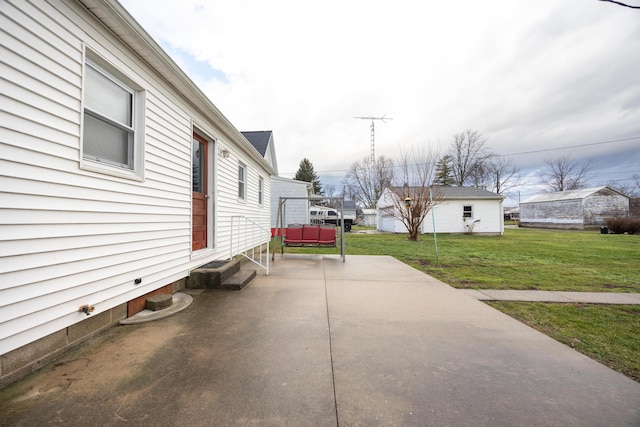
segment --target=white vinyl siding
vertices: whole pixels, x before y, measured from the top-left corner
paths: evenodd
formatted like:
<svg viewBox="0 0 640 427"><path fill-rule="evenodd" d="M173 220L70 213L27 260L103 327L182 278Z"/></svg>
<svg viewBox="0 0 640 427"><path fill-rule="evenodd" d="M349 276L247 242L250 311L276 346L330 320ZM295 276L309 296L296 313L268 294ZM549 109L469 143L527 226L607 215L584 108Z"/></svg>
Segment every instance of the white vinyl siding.
<svg viewBox="0 0 640 427"><path fill-rule="evenodd" d="M281 197L299 197L308 198L308 193L307 188L309 183L291 179L274 176L270 181L272 190L271 207L271 227L279 226L281 224L276 224L277 218L279 199ZM282 213L283 217L282 219L284 226L291 223L309 224L309 204L308 200L295 200L291 199L286 202Z"/></svg>
<svg viewBox="0 0 640 427"><path fill-rule="evenodd" d="M94 305L98 314L188 275L189 270L212 260L229 258L231 216L241 213L269 227L269 208L238 203L236 165L242 161L252 173L247 175L247 195L257 190L257 173L268 177L269 171L238 147L228 124L219 124L193 105L190 96L181 94L124 45L82 6L74 1L34 2L5 0L0 5L0 27L3 89L0 95L0 197L2 201L0 225L0 355L88 318L77 310L83 304ZM128 170L117 173L87 167L82 157L83 73L85 47L110 65L119 78L125 75L134 93L144 88L144 126L136 131L143 140L140 157L144 157L144 164L138 164L134 154L133 173L144 173L144 180ZM221 141L233 151L234 159L215 159L215 235L218 246L204 253L206 258L194 259L191 250L191 142L194 123L213 139ZM264 184L264 198L270 200L269 180ZM136 278L143 279L140 285L133 284Z"/></svg>
<svg viewBox="0 0 640 427"><path fill-rule="evenodd" d="M424 219L421 229L421 233L433 233L434 216L435 212L435 224L436 232L443 233L465 233L469 231L468 226L476 220L480 220L473 225L473 233L500 234L504 232L504 226L503 205L501 200L488 198L468 199L451 199L440 200ZM399 219L392 216L393 208L387 190L378 202L377 217L379 230L400 233L407 233L406 228ZM472 217L463 217L465 212L470 213Z"/></svg>

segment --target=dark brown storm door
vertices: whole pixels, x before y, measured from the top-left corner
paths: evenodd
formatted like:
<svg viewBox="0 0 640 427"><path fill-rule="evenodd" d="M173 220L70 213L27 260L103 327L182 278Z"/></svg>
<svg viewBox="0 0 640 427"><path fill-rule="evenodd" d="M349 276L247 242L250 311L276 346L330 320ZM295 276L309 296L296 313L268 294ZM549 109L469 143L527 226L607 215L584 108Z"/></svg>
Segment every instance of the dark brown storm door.
<svg viewBox="0 0 640 427"><path fill-rule="evenodd" d="M207 152L207 140L194 133L193 136L192 159L192 250L199 250L207 247L207 198L207 161L208 157Z"/></svg>

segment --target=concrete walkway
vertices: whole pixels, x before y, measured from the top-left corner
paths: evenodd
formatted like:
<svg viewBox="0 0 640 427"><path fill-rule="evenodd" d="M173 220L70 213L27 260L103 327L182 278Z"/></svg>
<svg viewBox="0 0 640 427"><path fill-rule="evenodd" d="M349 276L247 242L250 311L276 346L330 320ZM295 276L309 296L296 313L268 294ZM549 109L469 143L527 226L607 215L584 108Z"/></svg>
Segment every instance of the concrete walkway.
<svg viewBox="0 0 640 427"><path fill-rule="evenodd" d="M618 293L596 292L576 292L554 291L520 290L484 290L462 289L458 291L481 301L512 301L535 302L576 303L611 304L636 305L640 304L640 293Z"/></svg>
<svg viewBox="0 0 640 427"><path fill-rule="evenodd" d="M640 426L640 385L478 301L390 257L348 256L345 264L338 256L287 255L277 258L269 276L262 275L241 292L208 291L192 292L193 304L180 313L158 321L114 328L67 354L61 361L0 392L0 425L23 426L42 425L275 426Z"/></svg>

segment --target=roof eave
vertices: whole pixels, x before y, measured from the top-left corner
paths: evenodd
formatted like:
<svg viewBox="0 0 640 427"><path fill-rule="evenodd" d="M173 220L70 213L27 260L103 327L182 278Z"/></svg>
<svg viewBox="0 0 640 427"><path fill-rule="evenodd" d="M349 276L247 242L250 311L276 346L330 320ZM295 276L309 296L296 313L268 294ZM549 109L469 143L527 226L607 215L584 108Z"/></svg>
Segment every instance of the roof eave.
<svg viewBox="0 0 640 427"><path fill-rule="evenodd" d="M243 151L261 164L272 175L275 171L268 163L235 127L157 43L117 0L75 0L84 7L118 38L133 51L184 98L189 103L204 116L215 122L226 136L237 144Z"/></svg>

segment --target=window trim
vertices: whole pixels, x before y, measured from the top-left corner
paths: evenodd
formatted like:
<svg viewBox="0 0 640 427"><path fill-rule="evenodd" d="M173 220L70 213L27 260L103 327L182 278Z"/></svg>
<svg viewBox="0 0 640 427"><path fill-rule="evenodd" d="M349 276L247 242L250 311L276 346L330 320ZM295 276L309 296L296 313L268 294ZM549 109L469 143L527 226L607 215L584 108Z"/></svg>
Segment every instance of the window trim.
<svg viewBox="0 0 640 427"><path fill-rule="evenodd" d="M145 114L146 92L142 87L95 51L84 45L82 68L81 106L79 165L81 169L138 181L144 181L145 126ZM107 159L96 159L85 155L84 137L85 123L85 116L90 116L122 130L132 133L132 145L130 149L130 167L111 162ZM85 100L87 79L86 74L89 67L132 95L131 122L131 128L87 106Z"/></svg>
<svg viewBox="0 0 640 427"><path fill-rule="evenodd" d="M258 205L261 206L264 204L264 179L261 175L258 178Z"/></svg>
<svg viewBox="0 0 640 427"><path fill-rule="evenodd" d="M466 218L473 219L473 205L463 205L463 210L462 215L463 219L468 219ZM469 208L468 210L465 208Z"/></svg>
<svg viewBox="0 0 640 427"><path fill-rule="evenodd" d="M238 200L245 202L247 199L247 167L244 163L240 162L238 164ZM241 174L242 171L242 176Z"/></svg>

